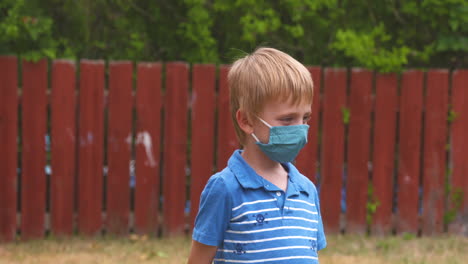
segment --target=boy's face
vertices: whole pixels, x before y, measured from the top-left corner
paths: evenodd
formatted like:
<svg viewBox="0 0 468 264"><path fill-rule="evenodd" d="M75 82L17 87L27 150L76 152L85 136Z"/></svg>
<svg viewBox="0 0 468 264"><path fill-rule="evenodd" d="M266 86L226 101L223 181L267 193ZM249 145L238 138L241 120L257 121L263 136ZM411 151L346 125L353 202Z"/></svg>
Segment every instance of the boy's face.
<svg viewBox="0 0 468 264"><path fill-rule="evenodd" d="M264 106L262 110L258 116L272 126L287 126L294 125L307 124L311 116L311 104L305 103L294 104L291 99L287 100L276 100L268 101ZM253 129L255 134L262 143L268 143L269 139L269 131L270 129L257 118L253 117Z"/></svg>

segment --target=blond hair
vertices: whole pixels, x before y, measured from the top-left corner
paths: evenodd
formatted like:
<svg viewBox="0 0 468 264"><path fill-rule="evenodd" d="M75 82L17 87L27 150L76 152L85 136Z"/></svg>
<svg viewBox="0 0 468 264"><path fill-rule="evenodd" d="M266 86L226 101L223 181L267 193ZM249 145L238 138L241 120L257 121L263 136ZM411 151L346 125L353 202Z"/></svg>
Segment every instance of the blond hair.
<svg viewBox="0 0 468 264"><path fill-rule="evenodd" d="M294 104L305 103L312 103L313 91L313 83L310 73L303 65L287 54L281 51L271 48L259 48L251 54L237 60L233 64L228 73L228 80L230 95L230 108L231 114L238 139L241 145L245 145L246 135L240 128L236 120L236 113L239 109L247 114L249 119L258 114L263 108L266 102L273 100L282 99L286 100L291 99Z"/></svg>

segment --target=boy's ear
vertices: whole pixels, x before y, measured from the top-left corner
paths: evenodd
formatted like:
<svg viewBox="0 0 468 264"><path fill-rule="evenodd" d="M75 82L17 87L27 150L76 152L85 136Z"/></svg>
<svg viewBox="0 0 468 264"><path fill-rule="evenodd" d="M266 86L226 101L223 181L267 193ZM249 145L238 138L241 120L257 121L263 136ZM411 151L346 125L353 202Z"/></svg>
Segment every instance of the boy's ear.
<svg viewBox="0 0 468 264"><path fill-rule="evenodd" d="M253 126L250 120L248 115L243 111L239 109L236 113L236 120L241 130L248 135L253 133Z"/></svg>

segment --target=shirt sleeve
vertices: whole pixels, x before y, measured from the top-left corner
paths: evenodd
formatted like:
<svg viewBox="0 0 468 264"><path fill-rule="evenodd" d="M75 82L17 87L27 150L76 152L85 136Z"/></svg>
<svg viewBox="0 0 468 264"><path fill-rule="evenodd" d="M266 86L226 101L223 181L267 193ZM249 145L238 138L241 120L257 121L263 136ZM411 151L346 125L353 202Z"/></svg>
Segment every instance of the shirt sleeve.
<svg viewBox="0 0 468 264"><path fill-rule="evenodd" d="M195 227L192 236L193 240L206 245L214 246L218 246L222 243L225 230L226 230L230 220L231 212L231 199L227 188L224 179L218 175L215 175L210 178L201 195L199 211L195 221Z"/></svg>
<svg viewBox="0 0 468 264"><path fill-rule="evenodd" d="M318 250L320 250L326 247L327 243L326 241L326 237L324 231L322 217L321 219L320 204L318 194L316 188L315 191L315 200L316 200L315 204L317 205L318 213L318 221L319 221L318 225L317 242L318 246Z"/></svg>

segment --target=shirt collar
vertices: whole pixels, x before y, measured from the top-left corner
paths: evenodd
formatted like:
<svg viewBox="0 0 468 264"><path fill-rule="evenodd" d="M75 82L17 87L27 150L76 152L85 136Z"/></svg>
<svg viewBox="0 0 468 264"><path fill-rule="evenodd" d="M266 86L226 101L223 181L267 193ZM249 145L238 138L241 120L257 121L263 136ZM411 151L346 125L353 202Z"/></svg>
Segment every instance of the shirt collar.
<svg viewBox="0 0 468 264"><path fill-rule="evenodd" d="M241 155L242 150L236 150L230 158L228 164L229 169L233 172L239 183L244 189L255 189L260 188L264 186L264 182L262 177L255 172L251 166L247 164L247 163Z"/></svg>
<svg viewBox="0 0 468 264"><path fill-rule="evenodd" d="M268 181L267 181L255 172L253 168L245 161L241 154L243 150L236 150L231 157L228 162L228 167L233 173L237 179L240 185L245 189L253 189L264 188L271 191L271 187L267 187L265 186ZM309 195L309 191L305 188L306 184L297 169L290 163L282 164L288 172L288 187L287 194L288 196L292 195L299 194L299 192L303 192Z"/></svg>
<svg viewBox="0 0 468 264"><path fill-rule="evenodd" d="M306 194L309 195L309 191L304 187L307 186L306 178L300 174L296 167L291 163L287 163L285 164L284 164L289 173L289 178L287 194L288 197L294 195L298 195L300 191Z"/></svg>

